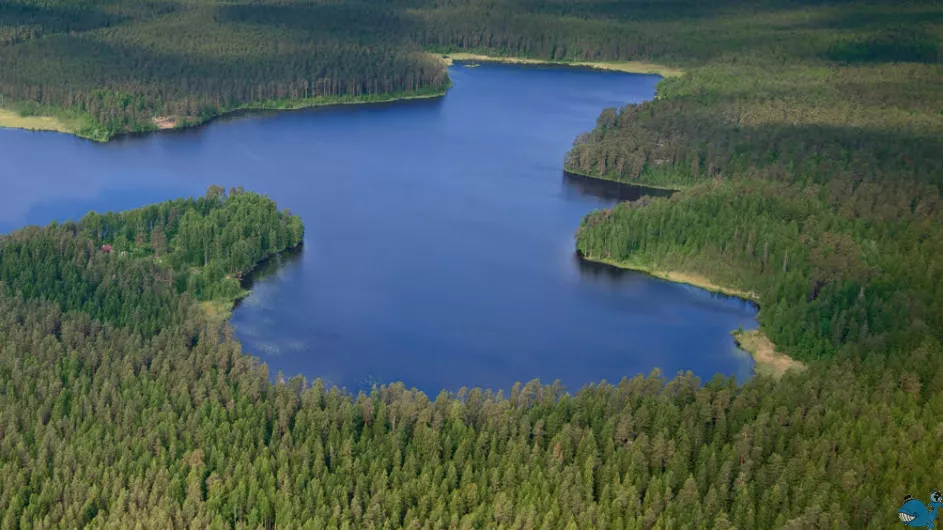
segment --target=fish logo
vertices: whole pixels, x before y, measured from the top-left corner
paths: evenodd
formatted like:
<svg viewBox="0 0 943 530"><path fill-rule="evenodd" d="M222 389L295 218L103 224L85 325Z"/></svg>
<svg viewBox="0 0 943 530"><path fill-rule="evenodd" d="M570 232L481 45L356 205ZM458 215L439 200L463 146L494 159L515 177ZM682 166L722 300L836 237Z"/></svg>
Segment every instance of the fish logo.
<svg viewBox="0 0 943 530"><path fill-rule="evenodd" d="M935 529L935 521L938 509L943 506L943 495L939 490L931 492L929 505L925 505L922 501L916 499L909 495L906 496L903 503L897 512L898 518L905 526L930 529Z"/></svg>

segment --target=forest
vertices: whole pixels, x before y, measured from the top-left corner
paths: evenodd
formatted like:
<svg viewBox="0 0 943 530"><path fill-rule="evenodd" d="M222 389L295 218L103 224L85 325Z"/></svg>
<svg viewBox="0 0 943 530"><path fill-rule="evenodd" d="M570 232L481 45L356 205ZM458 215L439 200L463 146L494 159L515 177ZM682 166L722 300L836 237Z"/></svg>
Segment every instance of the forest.
<svg viewBox="0 0 943 530"><path fill-rule="evenodd" d="M89 214L79 222L24 228L0 241L0 528L518 528L522 529L769 528L887 527L903 494L935 487L943 462L938 456L943 444L942 345L927 334L914 348L901 346L885 355L848 355L778 379L758 376L743 384L719 375L704 383L687 372L666 380L659 372L589 385L572 394L558 384L518 383L507 396L471 388L432 397L395 383L356 394L276 373L274 385L266 366L243 352L227 324L207 316L195 302L215 289L193 290L194 283L163 280L190 266L201 276L216 268L242 275L267 254L300 241L302 222L257 194L212 187L203 198L172 201L118 214ZM245 262L235 250L239 241L249 241ZM736 189L712 191L731 201ZM621 209L644 211L650 206L634 204Z"/></svg>
<svg viewBox="0 0 943 530"><path fill-rule="evenodd" d="M80 311L101 322L132 329L144 336L152 336L166 327L184 325L191 316L192 302L205 301L231 302L245 294L240 283L243 276L268 257L301 244L304 232L301 220L287 212L278 212L273 201L263 196L234 187L228 194L220 187L212 186L204 197L171 201L121 213L87 214L81 221L26 228L0 238L0 281L19 297L56 302L62 312Z"/></svg>
<svg viewBox="0 0 943 530"><path fill-rule="evenodd" d="M236 188L117 214L91 214L76 222L26 228L0 238L0 528L179 528L448 529L889 528L905 495L923 499L943 481L943 287L940 186L943 179L943 3L935 1L687 0L524 1L520 0L232 0L87 0L11 0L0 3L0 107L56 115L90 138L155 127L154 117L199 121L237 107L298 105L313 98L440 92L449 80L436 54L464 51L555 60L644 60L681 67L686 75L661 81L654 101L602 111L594 129L577 138L564 163L567 172L681 190L669 198L647 198L588 215L578 230L576 246L585 258L691 272L759 295L761 328L783 352L808 362L808 370L773 378L699 380L688 374L648 374L571 389L535 381L516 386L508 396L474 388L430 397L396 383L356 395L312 381L275 375L236 342L228 325L204 311L206 302L241 297L240 279L266 257L302 242L303 223L263 197Z"/></svg>
<svg viewBox="0 0 943 530"><path fill-rule="evenodd" d="M200 123L222 113L245 108L287 108L352 100L369 101L385 96L441 95L449 84L443 61L405 41L406 14L374 3L218 2L214 0L135 0L131 1L9 0L0 5L0 107L11 107L23 115L55 115L78 135L102 141L126 132L157 130L161 126Z"/></svg>
<svg viewBox="0 0 943 530"><path fill-rule="evenodd" d="M568 171L624 182L683 189L670 199L645 200L589 215L578 232L578 248L585 257L703 274L727 285L756 292L762 300L760 318L764 331L782 351L802 360L830 358L848 349L881 356L896 348L915 348L923 339L943 337L940 301L943 290L943 243L940 187L943 182L943 72L937 53L943 34L943 10L932 11L933 3L919 3L891 16L901 28L878 30L880 9L873 6L859 13L844 13L846 29L857 29L861 36L845 36L828 26L835 39L812 54L815 32L791 31L765 48L732 52L680 77L662 81L655 101L602 111L595 128L577 138L564 163ZM811 18L820 8L799 10ZM781 67L769 66L788 59Z"/></svg>
<svg viewBox="0 0 943 530"><path fill-rule="evenodd" d="M814 83L817 89L892 92L890 84L868 87L858 85L854 69L846 70L846 80L822 79L833 64L844 63L871 68L896 62L928 65L939 60L939 3L932 0L902 3L889 1L731 0L589 0L532 2L521 0L147 0L6 0L0 4L0 104L25 116L54 115L70 133L102 141L122 133L201 123L227 111L256 108L290 108L335 102L370 101L399 97L442 95L451 83L439 54L460 51L561 61L647 61L682 67L693 74L683 82L766 83L767 65L774 65L777 86L749 88L751 93L775 96L780 103L794 97L778 91ZM902 76L934 76L933 69L894 68L886 73L906 84ZM744 112L744 124L761 118Z"/></svg>

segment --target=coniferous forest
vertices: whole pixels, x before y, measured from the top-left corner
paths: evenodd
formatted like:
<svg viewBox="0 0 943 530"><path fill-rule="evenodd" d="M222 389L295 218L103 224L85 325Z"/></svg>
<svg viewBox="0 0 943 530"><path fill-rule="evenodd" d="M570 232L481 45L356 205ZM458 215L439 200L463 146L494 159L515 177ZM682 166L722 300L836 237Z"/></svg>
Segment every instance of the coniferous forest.
<svg viewBox="0 0 943 530"><path fill-rule="evenodd" d="M446 1L186 0L7 0L0 7L0 106L74 121L78 133L97 138L154 127L154 117L198 121L241 106L291 106L309 99L440 92L449 82L438 53L466 51L564 61L650 60L682 68L685 75L661 81L655 101L602 111L594 129L577 138L564 166L573 173L682 190L669 198L648 198L588 215L577 233L577 247L585 257L698 274L759 295L761 327L780 351L809 363L805 371L741 382L656 373L576 390L530 382L503 396L474 389L432 397L393 384L359 396L298 379L270 378L265 366L243 352L226 325L206 311L206 304L241 297L240 279L268 256L301 243L301 220L252 192L211 188L206 196L0 235L0 528L630 529L891 528L905 493L921 498L943 486L943 216L943 4L935 2L764 0Z"/></svg>

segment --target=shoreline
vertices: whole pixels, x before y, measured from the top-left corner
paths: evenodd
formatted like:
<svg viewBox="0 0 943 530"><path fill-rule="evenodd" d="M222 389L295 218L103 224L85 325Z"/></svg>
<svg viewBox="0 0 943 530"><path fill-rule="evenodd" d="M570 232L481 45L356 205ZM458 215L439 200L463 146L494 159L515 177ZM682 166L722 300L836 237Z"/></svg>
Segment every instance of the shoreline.
<svg viewBox="0 0 943 530"><path fill-rule="evenodd" d="M632 187L674 192L680 192L685 190L687 188L679 187L673 187L665 185L659 185L642 183L630 182L607 177L583 173L569 169L565 167L563 168L564 173L569 176L573 176L600 181L609 182Z"/></svg>
<svg viewBox="0 0 943 530"><path fill-rule="evenodd" d="M560 61L517 57L495 56L475 53L458 52L439 55L449 67L456 61L462 62L467 61L494 62L499 63L525 65L549 65L574 67L639 74L656 74L664 78L681 76L684 72L680 69L658 64L639 61Z"/></svg>
<svg viewBox="0 0 943 530"><path fill-rule="evenodd" d="M103 143L122 137L193 128L208 124L215 120L241 113L259 111L288 111L339 105L379 104L401 101L444 97L452 86L451 79L439 89L432 89L425 93L421 91L357 96L332 96L289 101L267 101L251 103L220 111L204 119L182 119L172 116L155 116L151 118L152 127L142 130L120 132L103 138L79 133L78 129L55 115L20 116L15 110L0 108L0 129L15 129L64 133L88 140ZM684 75L682 70L668 66L638 61L559 61L517 57L504 57L470 53L458 52L446 54L429 53L438 58L448 68L458 61L474 61L524 65L550 65L639 74L655 74L664 78ZM617 181L590 175L582 175L589 177ZM640 185L652 188L660 188L660 186Z"/></svg>
<svg viewBox="0 0 943 530"><path fill-rule="evenodd" d="M229 323L233 313L240 303L252 293L252 287L254 276L268 264L274 260L287 255L297 254L302 251L304 245L303 241L292 247L288 247L276 253L266 256L238 277L231 277L239 282L241 291L234 298L219 298L197 302L205 317L215 323Z"/></svg>
<svg viewBox="0 0 943 530"><path fill-rule="evenodd" d="M741 299L758 305L760 299L756 293L718 285L702 275L664 269L627 261L619 261L607 258L590 257L580 254L581 259L592 262L600 263L618 268L642 273L674 283L686 284L695 287L714 293Z"/></svg>
<svg viewBox="0 0 943 530"><path fill-rule="evenodd" d="M163 126L151 131L132 132L116 135L112 138L133 134L147 134L161 130L183 130L203 126L220 119L257 112L294 111L336 106L380 104L385 104L403 101L443 98L452 86L450 81L440 89L424 93L413 92L358 96L350 96L311 98L299 100L292 102L288 100L281 102L275 100L248 104L223 111L204 120L176 122L170 126ZM175 120L171 117L154 117L164 123Z"/></svg>
<svg viewBox="0 0 943 530"><path fill-rule="evenodd" d="M118 138L139 135L151 134L166 131L177 131L199 127L219 119L243 113L267 111L293 111L324 107L348 105L384 104L401 101L440 98L445 96L452 85L450 81L440 89L433 90L428 93L411 92L374 95L312 98L290 102L267 101L249 104L221 111L205 119L179 121L173 116L152 116L153 128L139 131L126 131L112 135L106 138L84 135L72 128L55 116L37 116L21 117L14 110L0 108L0 129L14 129L63 133L94 142L105 143Z"/></svg>
<svg viewBox="0 0 943 530"><path fill-rule="evenodd" d="M50 131L70 134L74 134L68 126L57 118L53 116L29 116L25 117L21 116L14 111L0 108L0 128L19 129L33 131Z"/></svg>
<svg viewBox="0 0 943 530"><path fill-rule="evenodd" d="M762 329L746 330L739 329L731 332L737 346L750 354L754 361L754 374L779 378L789 370L801 371L807 368L806 364L777 351L775 345L765 334ZM733 297L753 303L759 307L759 296L752 292L718 285L702 275L657 268L627 261L619 261L605 258L587 257L578 252L581 259L591 262L603 264L621 269L630 270L675 283L685 284L711 292Z"/></svg>

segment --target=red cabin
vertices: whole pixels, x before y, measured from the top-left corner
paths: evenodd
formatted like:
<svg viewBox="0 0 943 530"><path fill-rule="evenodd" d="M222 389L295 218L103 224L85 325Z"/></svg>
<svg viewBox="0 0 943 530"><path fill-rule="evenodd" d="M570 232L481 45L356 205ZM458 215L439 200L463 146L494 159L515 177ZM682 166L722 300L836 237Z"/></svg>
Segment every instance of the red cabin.
<svg viewBox="0 0 943 530"><path fill-rule="evenodd" d="M111 253L113 249L114 248L110 245L106 244L101 248L104 253Z"/></svg>

